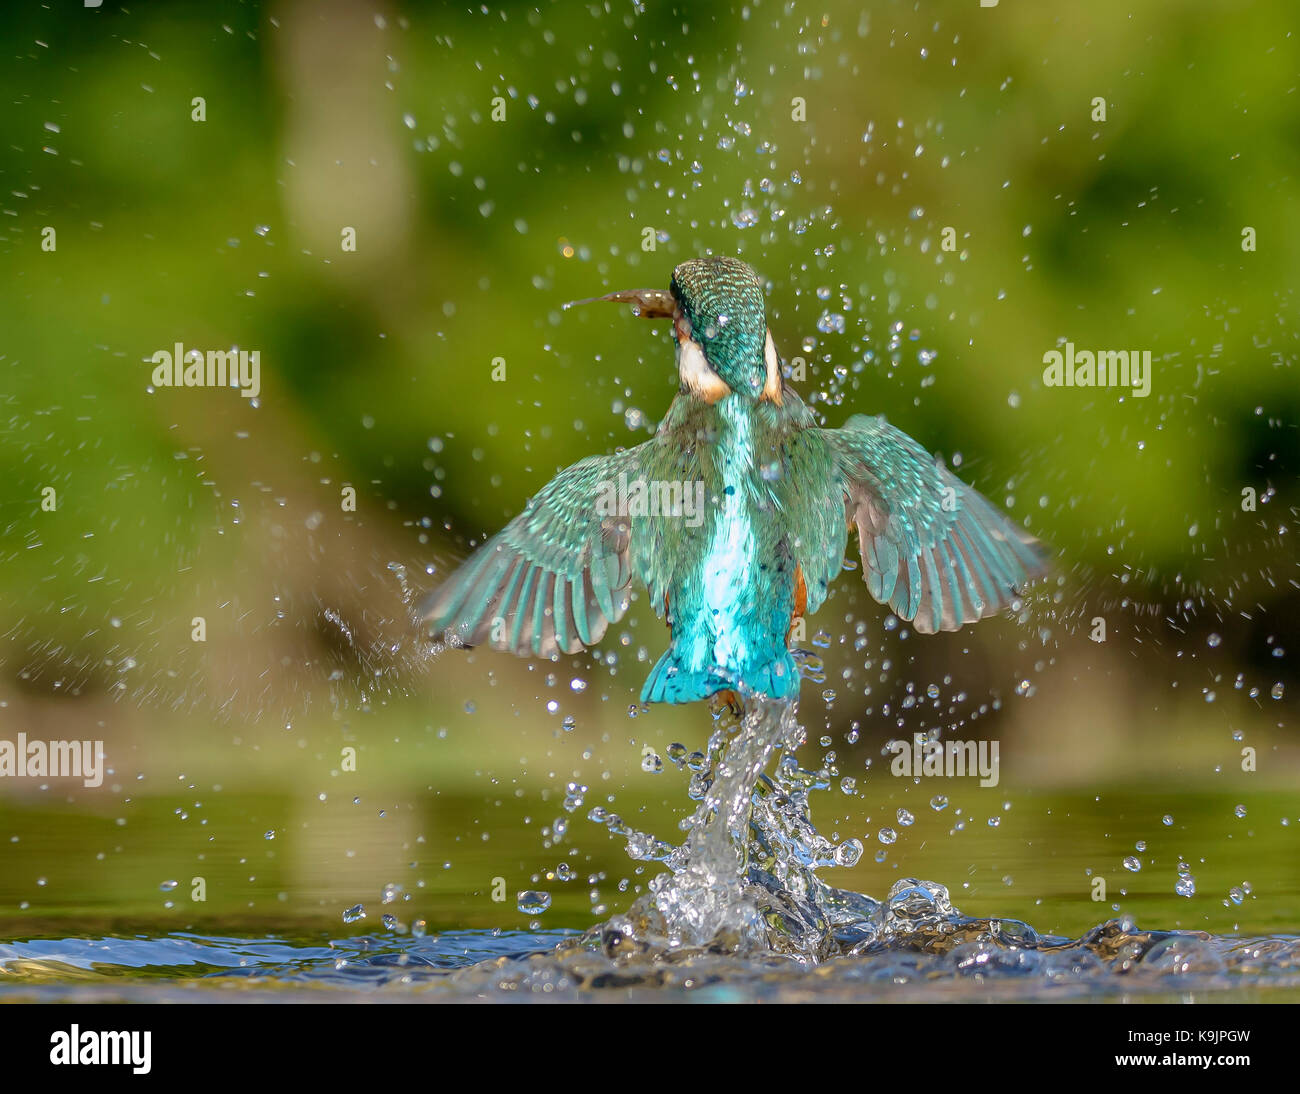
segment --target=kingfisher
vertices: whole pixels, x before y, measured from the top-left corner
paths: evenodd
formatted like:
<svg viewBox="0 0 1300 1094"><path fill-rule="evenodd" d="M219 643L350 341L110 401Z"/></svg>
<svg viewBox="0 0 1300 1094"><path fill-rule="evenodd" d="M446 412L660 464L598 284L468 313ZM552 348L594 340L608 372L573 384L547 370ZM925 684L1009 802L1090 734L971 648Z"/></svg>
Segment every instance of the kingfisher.
<svg viewBox="0 0 1300 1094"><path fill-rule="evenodd" d="M480 645L542 659L593 646L626 613L635 579L669 628L669 642L642 686L642 703L688 703L747 690L781 700L797 696L801 679L790 643L798 622L818 610L844 566L848 535L857 534L863 576L870 595L921 634L952 630L998 613L1046 566L1046 551L1039 542L882 416L852 415L840 429L825 428L788 382L766 321L763 285L753 269L735 257L717 256L686 260L674 269L669 289L618 291L584 301L628 302L641 318L671 320L680 388L652 439L633 447L584 459L560 472L422 603L419 615L429 634L453 645Z"/></svg>

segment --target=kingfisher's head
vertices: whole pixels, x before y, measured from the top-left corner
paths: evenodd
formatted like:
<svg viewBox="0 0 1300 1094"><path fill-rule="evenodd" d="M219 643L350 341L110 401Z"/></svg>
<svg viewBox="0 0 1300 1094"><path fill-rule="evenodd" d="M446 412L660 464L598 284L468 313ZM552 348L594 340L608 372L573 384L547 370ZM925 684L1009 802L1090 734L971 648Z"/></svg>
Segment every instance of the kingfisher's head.
<svg viewBox="0 0 1300 1094"><path fill-rule="evenodd" d="M608 294L597 299L630 302L642 318L673 318L679 371L683 387L711 404L733 393L745 400L770 399L780 403L782 388L779 361L767 328L762 285L754 271L745 263L732 257L720 256L686 260L674 269L668 293L658 290L634 290Z"/></svg>

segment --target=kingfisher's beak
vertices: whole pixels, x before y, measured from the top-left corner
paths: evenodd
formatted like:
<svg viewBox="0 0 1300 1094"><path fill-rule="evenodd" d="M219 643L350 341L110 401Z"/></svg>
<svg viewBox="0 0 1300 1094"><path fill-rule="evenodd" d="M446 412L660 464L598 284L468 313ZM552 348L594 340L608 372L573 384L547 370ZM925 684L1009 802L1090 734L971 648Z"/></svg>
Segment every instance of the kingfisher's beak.
<svg viewBox="0 0 1300 1094"><path fill-rule="evenodd" d="M602 301L632 303L634 315L647 319L673 318L677 306L671 292L655 289L640 289L614 292L602 296L569 302L563 305L564 310L580 305Z"/></svg>

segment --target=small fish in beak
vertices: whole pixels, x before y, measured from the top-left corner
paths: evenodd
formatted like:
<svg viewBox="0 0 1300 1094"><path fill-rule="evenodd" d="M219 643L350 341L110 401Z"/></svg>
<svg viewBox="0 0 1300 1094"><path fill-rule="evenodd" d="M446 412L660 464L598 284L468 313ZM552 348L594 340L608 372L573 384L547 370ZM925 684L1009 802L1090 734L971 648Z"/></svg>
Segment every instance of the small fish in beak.
<svg viewBox="0 0 1300 1094"><path fill-rule="evenodd" d="M639 289L614 292L601 296L569 302L562 306L564 311L576 306L602 301L632 303L634 315L647 319L674 318L676 303L670 291L655 289Z"/></svg>

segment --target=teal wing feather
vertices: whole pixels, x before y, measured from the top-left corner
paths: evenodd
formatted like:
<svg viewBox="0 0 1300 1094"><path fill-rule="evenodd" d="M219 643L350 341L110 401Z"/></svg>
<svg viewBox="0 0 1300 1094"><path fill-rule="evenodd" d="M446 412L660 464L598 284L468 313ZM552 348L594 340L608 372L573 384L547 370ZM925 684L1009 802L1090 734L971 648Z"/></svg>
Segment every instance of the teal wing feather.
<svg viewBox="0 0 1300 1094"><path fill-rule="evenodd" d="M857 527L864 577L872 596L923 633L951 630L992 615L1007 604L1027 581L1046 572L1046 551L1042 543L1006 517L984 497L951 474L919 444L881 418L855 414L842 429L824 431L835 449L849 523Z"/></svg>
<svg viewBox="0 0 1300 1094"><path fill-rule="evenodd" d="M418 613L431 635L453 637L468 646L484 644L521 655L547 657L559 653L574 653L601 640L608 626L625 613L633 570L629 559L635 519L602 511L601 492L622 473L633 476L640 460L637 448L613 455L587 458L561 472L536 494L524 511L485 544L423 602Z"/></svg>

